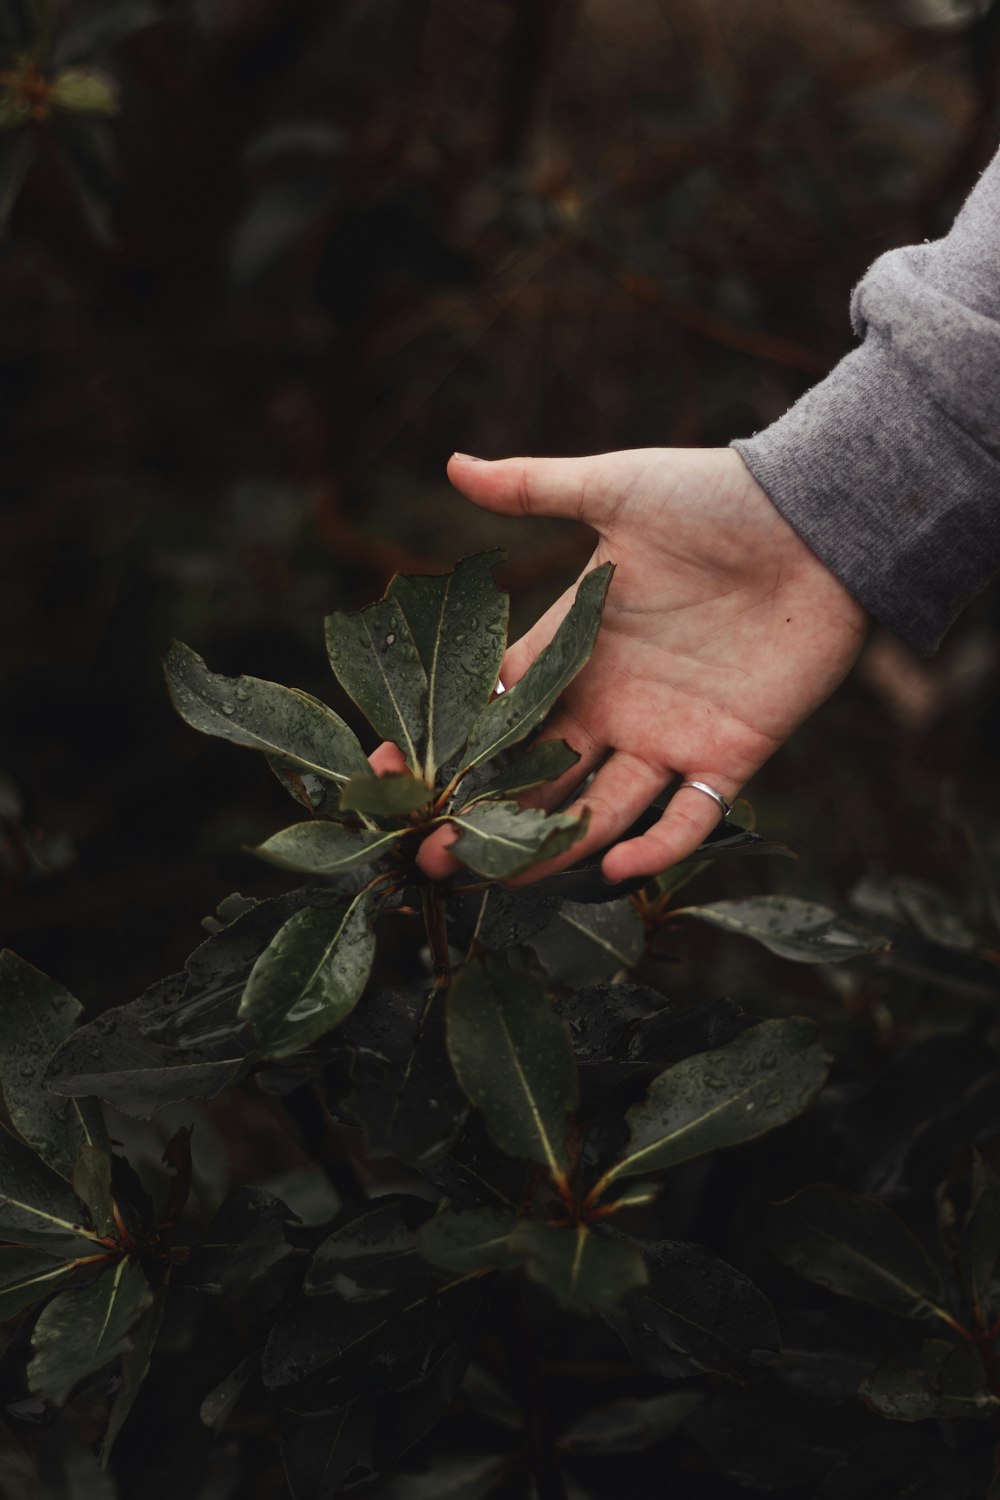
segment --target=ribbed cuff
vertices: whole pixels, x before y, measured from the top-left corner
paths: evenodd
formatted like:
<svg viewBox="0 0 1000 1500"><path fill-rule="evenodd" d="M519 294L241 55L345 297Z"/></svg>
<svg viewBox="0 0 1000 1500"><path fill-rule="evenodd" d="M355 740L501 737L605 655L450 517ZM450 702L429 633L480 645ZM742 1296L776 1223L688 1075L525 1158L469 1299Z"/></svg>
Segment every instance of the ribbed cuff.
<svg viewBox="0 0 1000 1500"><path fill-rule="evenodd" d="M930 656L959 612L987 583L1000 564L1000 464L926 394L884 336L870 327L864 345L843 359L825 380L804 395L782 418L755 436L732 444L782 515L862 605L918 652Z"/></svg>

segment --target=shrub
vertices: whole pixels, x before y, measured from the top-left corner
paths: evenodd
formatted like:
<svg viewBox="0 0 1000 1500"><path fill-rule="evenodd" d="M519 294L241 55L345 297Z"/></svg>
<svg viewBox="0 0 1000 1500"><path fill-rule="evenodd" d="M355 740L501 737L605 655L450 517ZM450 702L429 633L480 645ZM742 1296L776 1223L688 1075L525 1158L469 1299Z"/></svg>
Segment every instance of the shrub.
<svg viewBox="0 0 1000 1500"><path fill-rule="evenodd" d="M256 851L306 881L271 900L225 899L186 966L134 1001L86 1021L71 994L8 951L0 958L0 1076L8 1128L0 1137L0 1316L17 1319L0 1366L11 1424L46 1428L36 1448L66 1494L104 1494L89 1446L131 1495L224 1474L216 1493L272 1493L313 1500L360 1488L382 1497L581 1494L670 1482L674 1493L705 1495L709 1468L755 1493L983 1495L991 1477L1000 1389L994 1354L1000 1190L983 1155L965 1148L993 1138L996 1072L941 1051L941 1065L973 1090L935 1133L893 1143L890 1175L861 1193L817 1179L880 1139L870 1079L823 1091L829 1061L813 1021L784 1013L757 1021L727 998L679 1003L628 977L663 928L681 916L754 937L781 957L821 963L884 953L886 939L813 903L776 895L678 907L676 893L712 859L783 850L746 827L722 826L686 865L628 889L604 884L595 858L524 887L504 883L575 843L586 818L522 808L515 797L570 770L577 753L537 732L593 646L610 568L588 573L552 643L507 693L495 692L506 641L507 607L487 554L438 577L396 577L378 603L326 620L327 651L340 682L380 736L404 752L406 770L376 777L349 725L311 695L252 677L222 678L180 643L166 659L175 707L194 728L258 750L306 815ZM239 1186L220 1199L191 1150L207 1101L232 1139L249 1117L297 1132L324 1188L276 1184L260 1144ZM446 822L457 830L458 876L430 882L416 860L422 839ZM713 1234L740 1250L740 1266L683 1236L710 1186L718 1194ZM918 916L938 947L967 952L975 940L925 892ZM768 1133L792 1123L794 1172L768 1170ZM769 1300L743 1267L757 1266L785 1301L784 1342ZM185 1450L179 1471L142 1451L151 1422L163 1446ZM155 1164L156 1117L185 1115ZM802 1189L766 1207L752 1177ZM913 1155L924 1153L917 1179L945 1187L907 1200ZM860 1320L838 1313L837 1295L877 1308ZM879 1199L904 1198L907 1223Z"/></svg>

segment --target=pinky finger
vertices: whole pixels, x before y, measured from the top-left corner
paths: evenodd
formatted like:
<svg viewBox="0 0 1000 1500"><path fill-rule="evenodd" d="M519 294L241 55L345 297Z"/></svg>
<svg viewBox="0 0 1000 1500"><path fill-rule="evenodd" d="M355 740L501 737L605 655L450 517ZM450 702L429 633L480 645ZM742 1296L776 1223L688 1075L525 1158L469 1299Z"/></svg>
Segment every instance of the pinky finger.
<svg viewBox="0 0 1000 1500"><path fill-rule="evenodd" d="M721 819L723 812L711 796L683 784L675 791L660 820L640 837L617 844L603 857L602 870L605 878L614 883L643 875L656 875L691 855ZM703 779L715 788L729 802L734 801L740 786L733 780L716 776L690 777L687 781Z"/></svg>

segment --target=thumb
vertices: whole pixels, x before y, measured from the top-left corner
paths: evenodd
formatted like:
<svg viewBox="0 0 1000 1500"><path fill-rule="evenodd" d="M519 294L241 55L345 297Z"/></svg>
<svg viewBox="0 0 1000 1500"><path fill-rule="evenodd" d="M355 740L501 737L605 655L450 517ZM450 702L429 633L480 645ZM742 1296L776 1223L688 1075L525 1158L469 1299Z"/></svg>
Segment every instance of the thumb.
<svg viewBox="0 0 1000 1500"><path fill-rule="evenodd" d="M611 517L639 468L638 455L629 451L595 456L567 458L516 458L488 461L457 453L448 462L448 478L468 499L488 510L514 515L533 515L571 518L601 530Z"/></svg>

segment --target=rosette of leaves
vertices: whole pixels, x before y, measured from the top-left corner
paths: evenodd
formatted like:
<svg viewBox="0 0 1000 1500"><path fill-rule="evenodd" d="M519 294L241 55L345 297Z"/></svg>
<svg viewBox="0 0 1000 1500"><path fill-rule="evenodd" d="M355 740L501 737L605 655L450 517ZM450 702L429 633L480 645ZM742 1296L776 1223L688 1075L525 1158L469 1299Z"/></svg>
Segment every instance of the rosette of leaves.
<svg viewBox="0 0 1000 1500"><path fill-rule="evenodd" d="M185 1202L192 1174L187 1131L178 1132L166 1149L163 1199L155 1206L126 1162L112 1151L99 1103L91 1098L65 1099L45 1089L44 1078L53 1052L72 1035L83 1008L65 989L6 949L0 955L0 1072L5 1128L0 1131L0 1320L26 1315L24 1357L19 1377L24 1395L55 1409L64 1406L79 1388L102 1376L98 1389L113 1392L101 1442L101 1459L106 1459L146 1375L172 1267L169 1233Z"/></svg>
<svg viewBox="0 0 1000 1500"><path fill-rule="evenodd" d="M9 0L0 19L0 235L4 231L28 172L39 155L48 155L57 161L63 178L75 196L94 234L109 238L109 200L114 177L115 147L106 125L120 113L118 83L100 62L109 49L160 20L159 10L147 0L109 0L74 14L58 7L55 0Z"/></svg>

